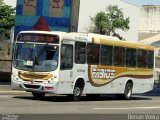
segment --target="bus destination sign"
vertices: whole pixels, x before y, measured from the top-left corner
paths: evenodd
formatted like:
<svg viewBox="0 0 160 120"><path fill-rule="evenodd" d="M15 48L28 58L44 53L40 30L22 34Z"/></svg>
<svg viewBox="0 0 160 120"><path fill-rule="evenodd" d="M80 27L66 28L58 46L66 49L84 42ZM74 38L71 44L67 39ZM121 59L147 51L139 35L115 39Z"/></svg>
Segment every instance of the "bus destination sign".
<svg viewBox="0 0 160 120"><path fill-rule="evenodd" d="M59 43L59 39L58 35L53 35L39 34L20 34L18 38L18 41L29 42L43 42L48 43L46 42L50 43L54 43L58 44Z"/></svg>

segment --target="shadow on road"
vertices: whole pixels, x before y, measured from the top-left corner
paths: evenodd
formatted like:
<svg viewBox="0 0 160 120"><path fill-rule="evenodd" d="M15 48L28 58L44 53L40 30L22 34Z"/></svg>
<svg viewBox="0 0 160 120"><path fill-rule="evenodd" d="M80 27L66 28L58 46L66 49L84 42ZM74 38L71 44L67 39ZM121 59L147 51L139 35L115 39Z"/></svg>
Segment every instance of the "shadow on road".
<svg viewBox="0 0 160 120"><path fill-rule="evenodd" d="M157 91L157 93L145 94L140 94L143 96L155 96L159 97L160 96L160 92L158 93Z"/></svg>
<svg viewBox="0 0 160 120"><path fill-rule="evenodd" d="M124 100L116 97L117 96L111 95L106 95L108 96L103 96L99 97L95 98L97 97L94 97L90 98L92 97L82 96L82 98L78 101L73 101L67 96L45 96L43 99L39 100L35 99L31 96L15 96L12 98L20 99L33 100L40 101L55 102L82 102L97 101L117 101ZM133 100L153 100L149 97L139 96L134 96L130 99ZM126 100L129 101L131 100Z"/></svg>

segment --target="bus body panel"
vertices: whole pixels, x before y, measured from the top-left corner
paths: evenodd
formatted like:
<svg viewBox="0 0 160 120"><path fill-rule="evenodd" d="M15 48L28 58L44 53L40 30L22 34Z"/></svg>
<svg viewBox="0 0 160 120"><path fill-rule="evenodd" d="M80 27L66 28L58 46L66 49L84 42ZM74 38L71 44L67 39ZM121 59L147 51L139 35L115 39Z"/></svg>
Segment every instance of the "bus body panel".
<svg viewBox="0 0 160 120"><path fill-rule="evenodd" d="M114 38L110 37L106 37L101 35L97 35L91 34L83 37L83 35L77 33L49 32L28 31L20 33L30 33L34 34L39 33L43 34L58 35L60 42L58 45L59 49L58 66L56 70L48 72L29 72L24 70L16 69L13 64L12 72L12 76L11 81L12 89L23 90L31 92L42 92L58 94L73 94L73 90L76 83L79 79L84 80L84 86L83 93L86 94L123 94L127 83L130 80L133 84L133 88L132 93L143 93L152 90L154 82L153 75L153 69L143 68L132 68L124 66L122 67L118 67L113 65L109 66L101 65L102 64L97 65L89 64L87 62L87 57L85 64L79 64L75 63L75 49L76 51L75 44L77 42L86 42L86 52L88 43L96 44L100 45L106 45L122 47L126 48L139 49L151 51L155 51L153 47L139 44L135 43L130 43L118 40ZM73 47L73 65L68 69L62 69L61 66L62 62L61 59L62 49L62 45L68 45ZM40 74L44 74L44 73L52 75L50 78L44 79L39 78ZM23 76L35 76L38 78L29 78L31 77L26 78ZM108 40L112 38L114 40Z"/></svg>

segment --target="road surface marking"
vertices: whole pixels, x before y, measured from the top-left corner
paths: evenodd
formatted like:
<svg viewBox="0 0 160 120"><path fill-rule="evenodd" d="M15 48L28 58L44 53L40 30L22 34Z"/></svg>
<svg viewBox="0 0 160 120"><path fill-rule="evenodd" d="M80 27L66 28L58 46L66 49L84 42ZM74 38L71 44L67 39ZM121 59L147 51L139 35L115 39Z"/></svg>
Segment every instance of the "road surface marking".
<svg viewBox="0 0 160 120"><path fill-rule="evenodd" d="M160 109L160 106L155 106L157 107L133 107L119 108L92 108L95 110L123 110L136 109Z"/></svg>

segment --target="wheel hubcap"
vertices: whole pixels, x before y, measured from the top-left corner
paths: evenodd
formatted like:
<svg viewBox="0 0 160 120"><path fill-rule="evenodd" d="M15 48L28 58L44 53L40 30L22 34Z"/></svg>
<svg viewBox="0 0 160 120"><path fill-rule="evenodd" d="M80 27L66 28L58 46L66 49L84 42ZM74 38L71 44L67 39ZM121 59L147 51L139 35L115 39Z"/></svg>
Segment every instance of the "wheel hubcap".
<svg viewBox="0 0 160 120"><path fill-rule="evenodd" d="M79 96L80 94L80 88L76 87L75 86L74 92L74 96Z"/></svg>
<svg viewBox="0 0 160 120"><path fill-rule="evenodd" d="M131 95L131 87L129 86L127 90L127 97L130 97Z"/></svg>

